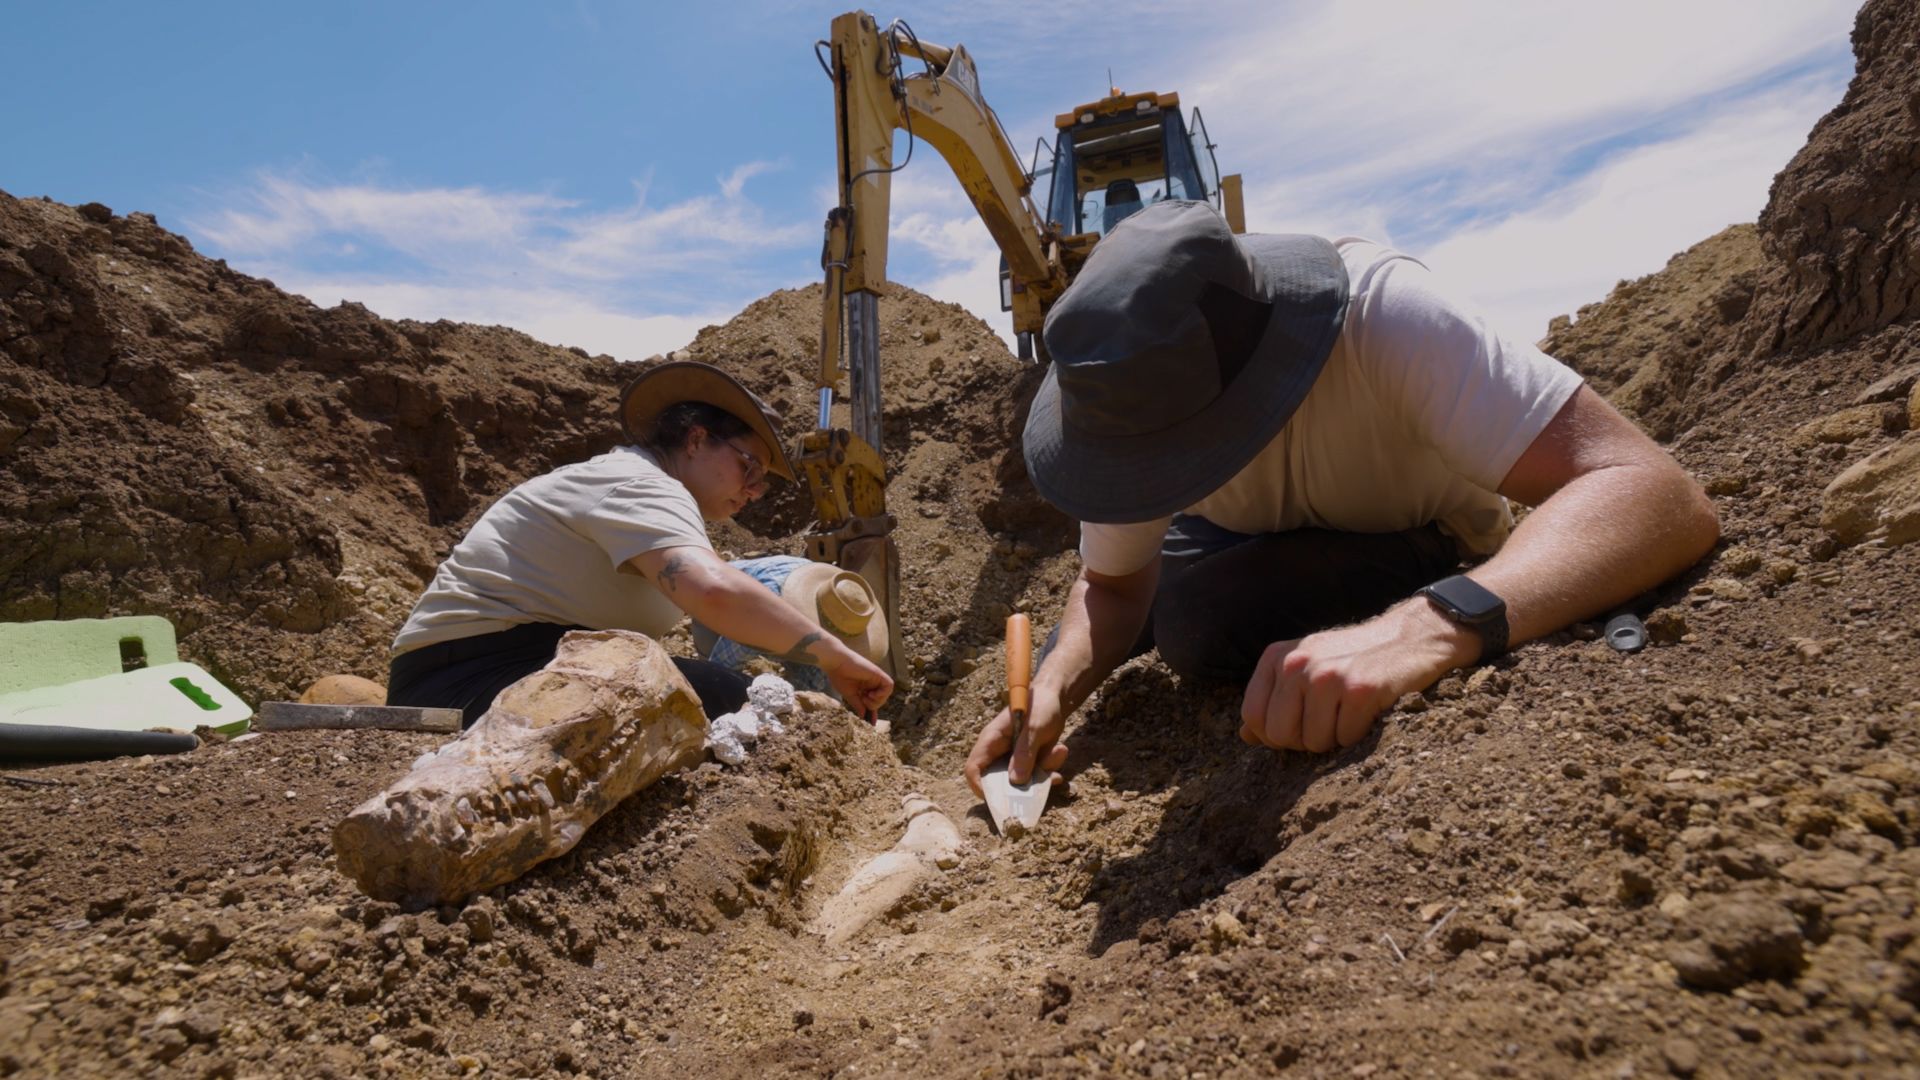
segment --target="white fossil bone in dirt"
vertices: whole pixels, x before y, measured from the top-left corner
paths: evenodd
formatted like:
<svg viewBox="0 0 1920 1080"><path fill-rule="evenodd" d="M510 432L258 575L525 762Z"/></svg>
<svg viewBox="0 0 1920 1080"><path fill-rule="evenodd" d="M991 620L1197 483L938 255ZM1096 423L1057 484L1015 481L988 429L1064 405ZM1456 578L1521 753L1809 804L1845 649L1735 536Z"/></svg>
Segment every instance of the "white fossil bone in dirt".
<svg viewBox="0 0 1920 1080"><path fill-rule="evenodd" d="M965 843L953 822L926 797L911 793L902 799L908 826L902 838L891 849L866 861L824 906L811 925L811 931L824 937L829 946L843 943L875 919L888 912L937 869L949 869L956 865Z"/></svg>
<svg viewBox="0 0 1920 1080"><path fill-rule="evenodd" d="M745 763L749 754L745 744L758 740L761 728L761 718L753 708L748 707L713 719L708 728L705 745L718 761L728 765L737 766Z"/></svg>
<svg viewBox="0 0 1920 1080"><path fill-rule="evenodd" d="M749 705L759 716L772 734L781 734L784 729L779 718L795 711L797 707L796 690L790 683L776 675L762 674L755 677L748 689Z"/></svg>
<svg viewBox="0 0 1920 1080"><path fill-rule="evenodd" d="M562 639L552 663L501 691L490 710L462 735L415 762L411 772L352 811L334 830L333 841L339 867L372 897L412 904L452 903L518 878L538 863L569 851L593 823L624 799L671 771L700 762L707 723L696 696L662 647L639 633L614 630L569 633Z"/></svg>

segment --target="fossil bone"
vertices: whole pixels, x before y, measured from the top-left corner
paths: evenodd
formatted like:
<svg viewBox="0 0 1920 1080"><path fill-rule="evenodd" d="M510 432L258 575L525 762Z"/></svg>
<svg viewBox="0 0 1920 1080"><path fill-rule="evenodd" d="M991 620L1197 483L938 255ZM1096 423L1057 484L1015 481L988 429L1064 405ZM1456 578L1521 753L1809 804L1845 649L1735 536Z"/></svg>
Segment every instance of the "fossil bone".
<svg viewBox="0 0 1920 1080"><path fill-rule="evenodd" d="M411 772L353 810L334 830L333 843L340 867L372 897L412 904L452 903L517 878L536 864L569 851L592 824L626 797L676 769L695 764L702 759L706 720L694 693L661 646L640 634L618 630L567 633L551 664L502 691L491 709L465 733L415 762Z"/></svg>
<svg viewBox="0 0 1920 1080"><path fill-rule="evenodd" d="M838 946L907 897L934 869L949 869L957 865L964 843L954 823L926 797L911 793L902 799L907 825L906 832L893 848L866 861L824 906L809 929L823 936L829 946Z"/></svg>

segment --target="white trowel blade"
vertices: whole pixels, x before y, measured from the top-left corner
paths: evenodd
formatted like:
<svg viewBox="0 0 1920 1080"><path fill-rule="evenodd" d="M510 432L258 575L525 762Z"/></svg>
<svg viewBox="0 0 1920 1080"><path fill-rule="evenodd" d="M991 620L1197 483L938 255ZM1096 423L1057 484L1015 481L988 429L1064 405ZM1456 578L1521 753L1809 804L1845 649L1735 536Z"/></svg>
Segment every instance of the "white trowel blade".
<svg viewBox="0 0 1920 1080"><path fill-rule="evenodd" d="M989 768L982 776L982 787L989 812L996 827L1003 836L1017 837L1036 827L1045 806L1054 776L1049 770L1037 770L1026 785L1018 785L1009 781L1007 763L1003 761Z"/></svg>

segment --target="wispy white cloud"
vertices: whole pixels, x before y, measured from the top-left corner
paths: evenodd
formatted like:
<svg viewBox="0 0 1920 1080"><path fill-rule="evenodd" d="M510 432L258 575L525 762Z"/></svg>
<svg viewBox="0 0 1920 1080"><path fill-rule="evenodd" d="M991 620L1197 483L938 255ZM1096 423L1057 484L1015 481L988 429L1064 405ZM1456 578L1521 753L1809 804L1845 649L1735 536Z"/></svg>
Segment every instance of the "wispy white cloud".
<svg viewBox="0 0 1920 1080"><path fill-rule="evenodd" d="M475 248L508 248L525 244L542 228L542 223L574 209L577 203L539 194L490 192L474 187L401 190L362 184L321 185L290 175L266 173L259 176L255 188L237 197L240 205L191 222L190 227L233 256L242 258L278 255L324 238L359 237L428 261L458 261Z"/></svg>
<svg viewBox="0 0 1920 1080"><path fill-rule="evenodd" d="M1673 254L1733 224L1753 221L1763 206L1772 176L1803 145L1810 122L1832 104L1827 88L1816 83L1797 85L1705 115L1685 133L1620 154L1545 201L1485 225L1466 228L1445 238L1423 253L1429 266L1466 285L1495 324L1528 341L1544 335L1547 319L1604 297L1617 281L1655 271Z"/></svg>
<svg viewBox="0 0 1920 1080"><path fill-rule="evenodd" d="M658 206L649 203L647 182L636 183L631 204L601 211L551 194L463 188L408 188L363 182L335 184L296 173L262 173L251 187L230 197L231 206L188 221L189 229L241 267L322 303L353 299L389 317L445 318L513 326L539 337L630 358L681 346L702 326L722 318L776 283L767 254L786 251L815 233L813 227L776 219L746 194L750 179L780 168L776 162L749 162L716 179L714 191Z"/></svg>
<svg viewBox="0 0 1920 1080"><path fill-rule="evenodd" d="M1398 2L1298 4L1236 32L1232 50L1189 58L1184 93L1205 107L1216 134L1231 135L1234 158L1348 184L1486 157L1503 164L1537 159L1543 142L1552 148L1626 130L1845 43L1854 0L1701 0L1677 5L1654 0L1621 0L1601 8L1575 2L1508 3L1497 0L1458 0L1445 4Z"/></svg>
<svg viewBox="0 0 1920 1080"><path fill-rule="evenodd" d="M326 307L342 301L355 301L386 317L428 321L442 319L480 324L509 326L551 344L582 347L593 353L608 353L619 359L639 359L685 346L704 326L722 323L737 313L739 305L720 305L711 310L645 315L615 309L603 301L570 289L463 284L436 285L405 281L378 281L355 278L305 277L299 269L268 266L262 272L280 286Z"/></svg>

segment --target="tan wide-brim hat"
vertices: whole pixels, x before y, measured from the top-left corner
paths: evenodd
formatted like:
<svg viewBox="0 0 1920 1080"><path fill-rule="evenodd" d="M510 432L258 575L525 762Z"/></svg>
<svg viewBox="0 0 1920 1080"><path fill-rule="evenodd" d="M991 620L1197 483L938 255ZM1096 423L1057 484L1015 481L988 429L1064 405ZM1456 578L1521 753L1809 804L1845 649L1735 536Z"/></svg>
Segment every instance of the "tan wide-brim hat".
<svg viewBox="0 0 1920 1080"><path fill-rule="evenodd" d="M627 438L638 442L657 415L670 406L685 401L699 401L718 407L746 423L770 449L772 456L767 465L768 472L790 481L797 480L781 437L779 417L759 398L720 368L694 361L673 361L649 366L624 387L621 400L621 422Z"/></svg>
<svg viewBox="0 0 1920 1080"><path fill-rule="evenodd" d="M872 588L860 575L829 564L817 562L793 569L782 585L781 596L784 601L867 659L884 668L888 667L889 635L884 615Z"/></svg>

